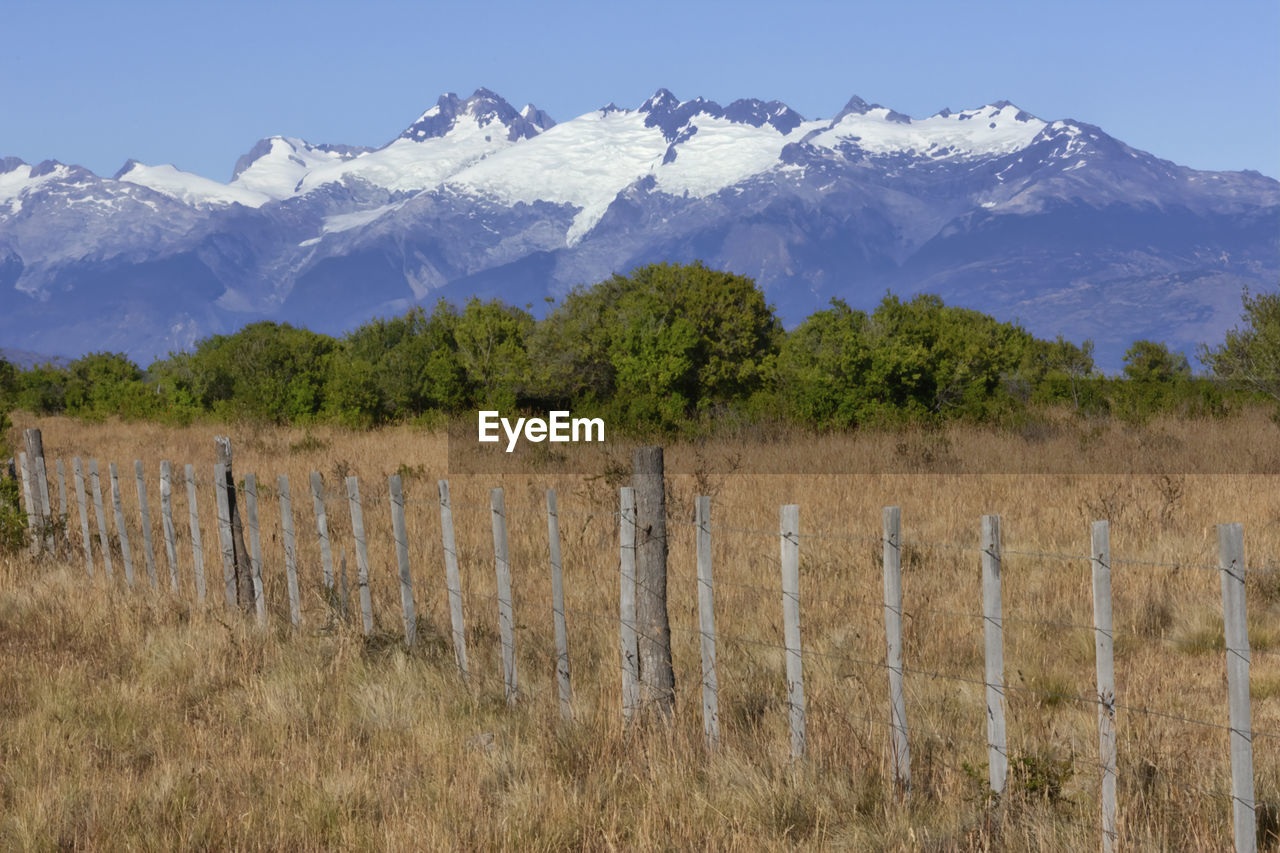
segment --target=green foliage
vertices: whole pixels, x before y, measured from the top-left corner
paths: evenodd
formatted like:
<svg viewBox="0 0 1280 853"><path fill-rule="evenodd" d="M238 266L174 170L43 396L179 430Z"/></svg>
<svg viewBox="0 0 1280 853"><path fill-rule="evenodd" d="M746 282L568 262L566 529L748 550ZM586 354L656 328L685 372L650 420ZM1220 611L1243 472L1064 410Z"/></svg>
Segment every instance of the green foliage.
<svg viewBox="0 0 1280 853"><path fill-rule="evenodd" d="M534 327L534 319L529 313L494 300L486 302L474 298L469 300L453 327L453 337L456 344L456 357L464 373L470 398L476 407L510 409L527 395L532 371L526 342Z"/></svg>
<svg viewBox="0 0 1280 853"><path fill-rule="evenodd" d="M1270 293L1253 296L1246 290L1243 296L1244 324L1227 332L1223 344L1215 348L1201 347L1199 356L1217 378L1255 390L1280 403L1280 293Z"/></svg>
<svg viewBox="0 0 1280 853"><path fill-rule="evenodd" d="M0 553L17 551L21 548L27 521L26 517L19 504L20 494L17 481L9 478L8 461L14 454L9 438L13 425L4 409L0 407ZM0 369L7 363L0 360Z"/></svg>
<svg viewBox="0 0 1280 853"><path fill-rule="evenodd" d="M691 419L722 404L746 399L769 383L783 333L779 322L752 279L714 270L699 263L688 265L654 264L638 268L627 276L617 275L592 287L575 289L539 326L530 345L538 368L535 396L587 406L601 403L616 423L644 428L671 428L686 425Z"/></svg>
<svg viewBox="0 0 1280 853"><path fill-rule="evenodd" d="M1019 327L970 310L946 306L935 296L921 295L906 303L890 294L869 317L836 300L831 308L814 314L788 337L779 360L778 388L786 406L799 418L822 425L845 427L868 422L993 416L1014 404L1005 383L1023 362L1034 339Z"/></svg>
<svg viewBox="0 0 1280 853"><path fill-rule="evenodd" d="M260 322L248 325L233 335L218 335L201 341L190 359L185 380L189 385L178 384L204 409L224 417L246 417L284 423L309 421L322 410L330 360L337 344L332 338L285 324Z"/></svg>

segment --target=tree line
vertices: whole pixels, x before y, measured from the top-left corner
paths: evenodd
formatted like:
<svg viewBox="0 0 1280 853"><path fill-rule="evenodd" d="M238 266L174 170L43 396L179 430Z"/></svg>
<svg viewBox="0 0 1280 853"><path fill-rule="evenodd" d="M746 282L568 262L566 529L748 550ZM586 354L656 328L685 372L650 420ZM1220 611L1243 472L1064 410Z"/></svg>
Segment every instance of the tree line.
<svg viewBox="0 0 1280 853"><path fill-rule="evenodd" d="M95 418L114 416L184 423L197 419L250 419L293 424L333 422L355 427L438 419L481 408L510 411L561 408L605 418L611 429L681 434L703 432L728 419L783 419L820 430L961 419L999 423L1045 405L1138 419L1160 411L1215 415L1242 398L1265 396L1280 402L1280 295L1244 296L1244 323L1216 347L1202 347L1198 354L1211 373L1194 376L1185 356L1156 341L1138 340L1127 350L1121 377L1105 377L1094 364L1092 342L1038 339L1020 326L922 294L908 300L889 294L869 313L835 300L787 333L754 280L703 266L661 263L574 289L539 321L527 310L494 300L413 309L399 317L375 319L337 338L274 322L254 322L235 333L204 338L189 352L172 353L144 369L120 353L93 352L64 365L47 364L22 370L0 359L0 413L12 409Z"/></svg>

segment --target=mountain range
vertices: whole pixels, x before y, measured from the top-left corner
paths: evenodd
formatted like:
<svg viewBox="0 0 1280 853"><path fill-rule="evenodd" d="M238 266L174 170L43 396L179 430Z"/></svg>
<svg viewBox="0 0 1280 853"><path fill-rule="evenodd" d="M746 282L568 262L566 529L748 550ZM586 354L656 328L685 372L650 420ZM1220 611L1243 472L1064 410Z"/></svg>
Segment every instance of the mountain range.
<svg viewBox="0 0 1280 853"><path fill-rule="evenodd" d="M373 148L270 136L237 160L226 184L165 165L128 162L110 179L75 165L0 158L0 346L72 357L93 350L123 351L141 362L263 318L333 333L437 299L497 298L540 312L568 290L653 261L695 261L755 278L789 327L836 298L869 309L885 294L937 293L949 302L1020 322L1036 335L1095 340L1100 365L1115 368L1132 340L1150 337L1189 351L1199 342L1215 342L1239 319L1242 289L1271 290L1280 278L1280 182L1256 172L1200 172L1139 151L1082 121L1041 119L1005 101L917 119L854 96L832 119L807 119L779 101L682 101L663 88L632 110L608 106L559 124L533 105L519 109L483 88L466 99L447 93L388 144Z"/></svg>

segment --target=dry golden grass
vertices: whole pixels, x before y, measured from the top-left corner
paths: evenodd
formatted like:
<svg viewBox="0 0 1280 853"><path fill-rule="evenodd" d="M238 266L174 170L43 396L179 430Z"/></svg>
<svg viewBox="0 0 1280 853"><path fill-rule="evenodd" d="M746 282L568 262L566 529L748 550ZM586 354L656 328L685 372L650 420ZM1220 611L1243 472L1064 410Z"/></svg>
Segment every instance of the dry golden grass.
<svg viewBox="0 0 1280 853"><path fill-rule="evenodd" d="M611 849L839 847L857 849L1094 849L1099 839L1096 706L1075 700L1093 693L1093 642L1092 621L1088 560L1007 554L1004 563L1005 652L1014 774L1000 809L986 801L978 537L980 514L1001 513L1006 550L1086 555L1090 520L1109 518L1114 558L1185 565L1115 565L1118 697L1123 704L1213 723L1210 727L1129 711L1119 713L1121 829L1126 850L1223 849L1231 829L1219 575L1214 524L1243 522L1249 567L1275 570L1280 549L1280 430L1261 414L1225 420L1002 433L974 428L859 436L749 435L669 448L670 612L679 706L671 729L623 733L619 711L616 519L619 453L541 461L522 471L450 477L463 579L473 682L462 684L451 659L435 479L446 474L447 448L441 434L405 427L362 433L232 426L89 425L63 419L15 418L18 427L41 426L48 459L94 458L120 466L139 588L126 591L117 552L114 583L86 579L74 505L70 551L58 559L0 558L0 849ZM182 594L170 596L159 529L158 460L194 463L204 485L212 478L214 433L232 435L238 477L254 471L260 483L268 630L224 611L212 491L200 488L209 602L195 606L184 487L174 488ZM901 505L906 540L904 554L907 683L914 791L904 804L891 796L878 535L882 506ZM354 597L355 562L341 475L359 474L371 555L376 633L369 639L334 617L322 596L307 473L324 473L335 556L345 549ZM810 758L789 762L777 556L778 506L801 504L801 587ZM702 747L692 505L698 493L713 495L723 750L710 757ZM1280 735L1280 574L1256 573L1249 581L1254 729ZM502 696L488 489L505 487L514 578L521 702L509 709ZM544 497L554 486L560 504L575 720L562 725L557 708ZM421 644L403 649L385 478L398 471L404 479ZM291 477L305 608L300 636L289 628L275 477ZM147 462L161 592L146 588L131 462ZM1280 739L1254 741L1258 799L1280 801ZM751 474L744 471L882 471L868 474Z"/></svg>

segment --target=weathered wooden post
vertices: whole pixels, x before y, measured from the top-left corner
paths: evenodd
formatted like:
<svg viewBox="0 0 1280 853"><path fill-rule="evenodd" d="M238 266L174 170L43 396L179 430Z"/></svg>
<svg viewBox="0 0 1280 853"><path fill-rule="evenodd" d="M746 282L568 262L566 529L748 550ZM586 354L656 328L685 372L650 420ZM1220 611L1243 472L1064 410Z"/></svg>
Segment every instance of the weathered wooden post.
<svg viewBox="0 0 1280 853"><path fill-rule="evenodd" d="M31 465L29 455L21 451L18 456L18 463L20 471L25 511L27 517L28 531L31 536L29 547L29 553L34 556L41 552L41 540L38 530L39 517L38 500L34 493L34 488Z"/></svg>
<svg viewBox="0 0 1280 853"><path fill-rule="evenodd" d="M143 464L141 460L135 460L136 487L139 501L144 557L149 581L154 591L158 587L158 583L150 518L147 489L145 482Z"/></svg>
<svg viewBox="0 0 1280 853"><path fill-rule="evenodd" d="M491 515L499 612L499 622L504 678L505 694L508 704L515 704L518 700L517 660L514 646L514 615L511 582L511 569L509 557L504 495L502 488L493 488L491 492Z"/></svg>
<svg viewBox="0 0 1280 853"><path fill-rule="evenodd" d="M179 593L178 567L176 545L176 531L173 519L172 508L172 475L171 464L167 459L161 462L160 473L162 527L166 554L170 575L172 593L176 595Z"/></svg>
<svg viewBox="0 0 1280 853"><path fill-rule="evenodd" d="M780 511L780 547L786 678L787 684L792 760L803 758L806 747L806 704L804 695L799 589L799 505L784 505Z"/></svg>
<svg viewBox="0 0 1280 853"><path fill-rule="evenodd" d="M224 572L224 586L227 608L234 609L237 604L237 583L234 548L230 518L228 489L226 483L225 467L221 462L214 465L214 485L215 489L220 548Z"/></svg>
<svg viewBox="0 0 1280 853"><path fill-rule="evenodd" d="M635 489L623 486L620 491L620 629L623 726L631 724L640 703L640 677L636 617L636 570L635 547L636 533L635 510Z"/></svg>
<svg viewBox="0 0 1280 853"><path fill-rule="evenodd" d="M992 793L1002 795L1007 780L1008 766L1005 714L1006 708L1003 657L1000 519L998 515L983 515L981 547L985 660L985 688L987 711L987 729L989 782Z"/></svg>
<svg viewBox="0 0 1280 853"><path fill-rule="evenodd" d="M702 666L702 706L705 738L709 749L714 750L718 748L720 739L718 709L718 678L716 664L716 641L714 611L714 595L712 565L712 541L710 527L711 497L702 496L697 498L695 506L695 517L697 528L696 553L701 662Z"/></svg>
<svg viewBox="0 0 1280 853"><path fill-rule="evenodd" d="M300 598L297 571L295 533L289 482L287 475L279 475L277 486L280 507L282 530L282 541L285 554L287 593L289 601L291 622L294 628L299 629L301 622Z"/></svg>
<svg viewBox="0 0 1280 853"><path fill-rule="evenodd" d="M359 592L363 633L367 636L373 632L373 622L371 596L369 584L369 562L366 536L363 521L362 503L359 491L357 476L348 476L346 480L348 503L356 549L358 594Z"/></svg>
<svg viewBox="0 0 1280 853"><path fill-rule="evenodd" d="M215 437L216 462L224 467L224 481L221 485L225 488L232 549L234 591L241 609L247 612L254 609L255 597L250 560L244 538L243 524L238 508L236 481L233 470L233 457L230 437Z"/></svg>
<svg viewBox="0 0 1280 853"><path fill-rule="evenodd" d="M59 492L59 519L62 536L65 544L69 547L70 541L68 499L65 470L63 461L60 457L56 462Z"/></svg>
<svg viewBox="0 0 1280 853"><path fill-rule="evenodd" d="M1257 825L1254 781L1249 677L1251 654L1247 631L1244 548L1242 527L1239 523L1218 525L1229 706L1231 774L1234 840L1236 853L1254 853L1257 848Z"/></svg>
<svg viewBox="0 0 1280 853"><path fill-rule="evenodd" d="M197 487L193 465L186 464L184 470L187 488L189 529L193 560L193 572L198 603L203 603L206 598L206 582L204 570L204 558L198 512Z"/></svg>
<svg viewBox="0 0 1280 853"><path fill-rule="evenodd" d="M674 712L675 692L667 601L667 545L663 451L660 446L637 448L633 458L633 484L636 494L636 613L640 674L642 686L642 706L651 709L664 719L669 719Z"/></svg>
<svg viewBox="0 0 1280 853"><path fill-rule="evenodd" d="M1094 613L1100 761L1103 772L1101 791L1102 825L1102 853L1115 853L1118 841L1117 818L1117 757L1115 712L1114 643L1111 589L1111 561L1108 521L1094 521L1091 528L1092 550L1092 578Z"/></svg>
<svg viewBox="0 0 1280 853"><path fill-rule="evenodd" d="M549 553L552 587L552 603L556 656L556 671L562 720L572 719L572 696L563 585L561 546L558 519L557 497L554 489L548 489L546 493Z"/></svg>
<svg viewBox="0 0 1280 853"><path fill-rule="evenodd" d="M330 538L327 524L326 509L324 499L322 474L312 471L310 475L310 483L313 499L313 504L316 522L318 542L322 563L322 577L331 606L335 590L335 579Z"/></svg>
<svg viewBox="0 0 1280 853"><path fill-rule="evenodd" d="M414 647L416 640L416 612L410 565L402 483L400 475L390 475L389 480L389 488L393 527L399 573L405 641L408 647Z"/></svg>
<svg viewBox="0 0 1280 853"><path fill-rule="evenodd" d="M117 466L113 461L109 466L110 488L115 520L119 536L119 541L127 586L132 589L134 585L134 570L128 533L124 517Z"/></svg>
<svg viewBox="0 0 1280 853"><path fill-rule="evenodd" d="M81 528L87 572L90 578L94 576L91 539L88 516L85 482L82 460L77 456L73 461L73 480L76 493L81 524Z"/></svg>
<svg viewBox="0 0 1280 853"><path fill-rule="evenodd" d="M883 511L883 534L882 551L885 625L887 649L886 658L889 683L891 741L895 790L903 797L910 792L910 757L905 705L903 658L903 630L901 556L901 512L899 507L885 507Z"/></svg>
<svg viewBox="0 0 1280 853"><path fill-rule="evenodd" d="M106 578L109 582L113 581L113 566L108 531L105 518L98 460L89 460L89 469L91 492L94 506L95 518L98 530L100 547L103 558Z"/></svg>
<svg viewBox="0 0 1280 853"><path fill-rule="evenodd" d="M34 514L31 524L35 548L38 552L42 545L52 553L54 547L54 539L52 531L52 513L41 431L35 427L24 431L28 467L31 480Z"/></svg>
<svg viewBox="0 0 1280 853"><path fill-rule="evenodd" d="M452 639L456 663L463 678L467 679L469 675L465 633L464 615L459 565L448 480L440 479L438 485L441 512L442 542L445 561L447 590L449 599Z"/></svg>
<svg viewBox="0 0 1280 853"><path fill-rule="evenodd" d="M250 564L256 616L259 626L265 626L267 620L262 573L262 557L258 508L258 494L255 474L249 473L245 479L246 512L249 534Z"/></svg>

